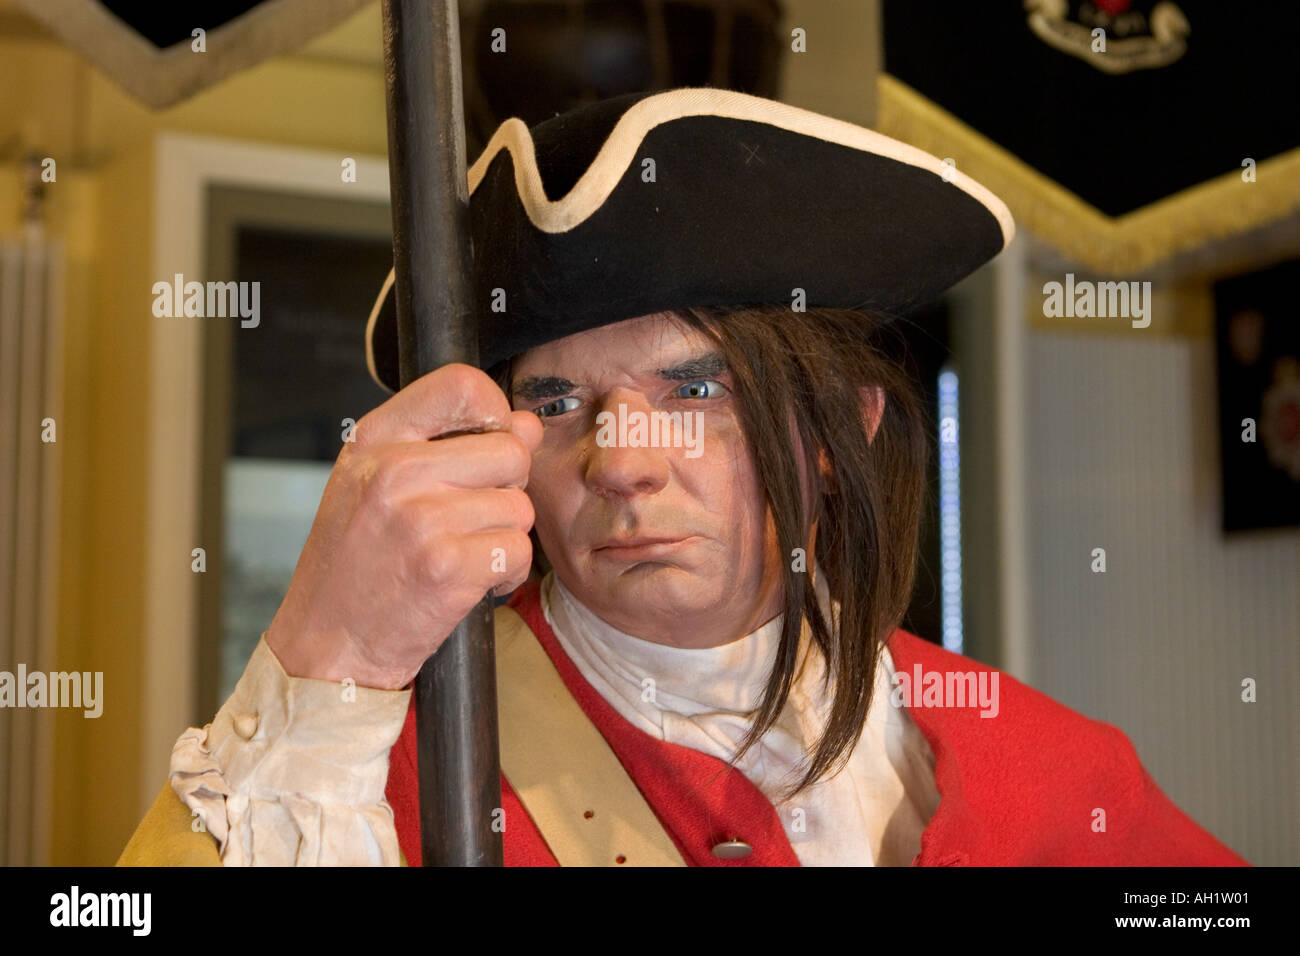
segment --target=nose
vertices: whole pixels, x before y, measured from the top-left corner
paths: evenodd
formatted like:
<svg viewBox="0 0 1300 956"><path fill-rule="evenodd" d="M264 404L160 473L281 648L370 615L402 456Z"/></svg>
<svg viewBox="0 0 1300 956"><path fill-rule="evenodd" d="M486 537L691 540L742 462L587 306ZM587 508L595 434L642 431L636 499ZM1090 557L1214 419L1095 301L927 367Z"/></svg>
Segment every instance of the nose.
<svg viewBox="0 0 1300 956"><path fill-rule="evenodd" d="M589 438L589 453L585 478L587 485L597 496L607 498L629 498L657 493L665 487L669 478L669 465L663 448L647 446L651 434L648 424L637 437L634 426L638 416L646 416L642 420L648 423L652 408L639 393L624 388L609 393L601 407L596 426Z"/></svg>

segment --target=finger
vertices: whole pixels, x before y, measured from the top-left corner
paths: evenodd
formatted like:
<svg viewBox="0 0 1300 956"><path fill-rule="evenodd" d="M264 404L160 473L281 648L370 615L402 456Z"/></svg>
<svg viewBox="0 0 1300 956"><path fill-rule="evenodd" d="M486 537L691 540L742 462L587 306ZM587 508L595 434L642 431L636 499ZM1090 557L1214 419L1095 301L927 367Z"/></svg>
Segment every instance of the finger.
<svg viewBox="0 0 1300 956"><path fill-rule="evenodd" d="M527 532L500 530L462 536L446 541L440 551L429 555L429 560L434 572L434 578L446 592L453 592L456 600L466 604L475 601L495 588L510 590L527 580L532 560L532 544Z"/></svg>
<svg viewBox="0 0 1300 956"><path fill-rule="evenodd" d="M357 424L355 431L357 444L369 445L392 442L427 440L449 432L507 429L512 413L510 404L497 384L481 370L459 363L451 363L430 372L408 385L362 418Z"/></svg>
<svg viewBox="0 0 1300 956"><path fill-rule="evenodd" d="M513 411L510 416L509 427L510 431L522 439L530 452L536 451L542 441L544 434L544 426L536 414L530 411Z"/></svg>
<svg viewBox="0 0 1300 956"><path fill-rule="evenodd" d="M526 486L531 465L531 454L521 439L509 430L457 436L436 441L405 442L364 450L365 459L357 462L357 467L375 489L390 500L403 501L426 496L440 484L460 488L521 488Z"/></svg>
<svg viewBox="0 0 1300 956"><path fill-rule="evenodd" d="M533 506L527 494L518 488L488 488L486 489L458 490L453 494L440 496L412 504L412 512L418 510L421 520L440 534L472 535L501 530L526 532L532 527L535 517Z"/></svg>
<svg viewBox="0 0 1300 956"><path fill-rule="evenodd" d="M486 549L487 586L484 593L502 594L511 591L520 586L527 580L532 564L532 542L527 533L516 531L499 531L471 537L469 552L472 560L476 559L481 549Z"/></svg>

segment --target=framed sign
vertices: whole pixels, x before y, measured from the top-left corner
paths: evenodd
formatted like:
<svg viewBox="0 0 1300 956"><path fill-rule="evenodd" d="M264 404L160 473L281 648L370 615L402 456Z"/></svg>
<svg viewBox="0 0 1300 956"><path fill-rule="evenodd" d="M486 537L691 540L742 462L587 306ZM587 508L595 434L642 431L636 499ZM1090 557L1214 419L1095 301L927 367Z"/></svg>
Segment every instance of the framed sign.
<svg viewBox="0 0 1300 956"><path fill-rule="evenodd" d="M1216 329L1223 495L1223 528L1228 531L1300 525L1300 323L1296 316L1294 291L1300 281L1300 260L1290 260L1265 270L1220 281L1215 286Z"/></svg>

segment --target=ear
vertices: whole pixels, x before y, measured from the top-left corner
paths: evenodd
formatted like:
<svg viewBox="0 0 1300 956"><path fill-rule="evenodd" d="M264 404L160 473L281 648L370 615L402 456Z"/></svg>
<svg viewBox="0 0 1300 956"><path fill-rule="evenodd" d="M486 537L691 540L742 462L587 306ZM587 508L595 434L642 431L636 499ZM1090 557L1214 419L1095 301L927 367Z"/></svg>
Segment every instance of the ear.
<svg viewBox="0 0 1300 956"><path fill-rule="evenodd" d="M885 405L885 394L881 386L864 386L859 389L863 411L864 423L867 429L868 442L873 442L883 416Z"/></svg>
<svg viewBox="0 0 1300 956"><path fill-rule="evenodd" d="M879 386L864 386L859 388L859 394L861 399L863 419L869 443L873 441L882 419L885 405L885 395L883 389ZM821 450L818 455L819 469L824 478L830 478L830 464L825 451Z"/></svg>

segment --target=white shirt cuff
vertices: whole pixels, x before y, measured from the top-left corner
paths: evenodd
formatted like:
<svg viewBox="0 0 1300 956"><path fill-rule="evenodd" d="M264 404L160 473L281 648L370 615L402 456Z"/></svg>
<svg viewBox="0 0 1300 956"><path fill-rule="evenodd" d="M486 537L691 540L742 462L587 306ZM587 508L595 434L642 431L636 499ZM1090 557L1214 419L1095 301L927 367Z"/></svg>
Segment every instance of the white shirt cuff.
<svg viewBox="0 0 1300 956"><path fill-rule="evenodd" d="M173 750L169 777L174 790L218 841L224 865L400 865L400 855L392 810L385 798L389 751L402 731L410 701L411 690L383 690L288 676L262 636L233 694L206 728L187 728Z"/></svg>

